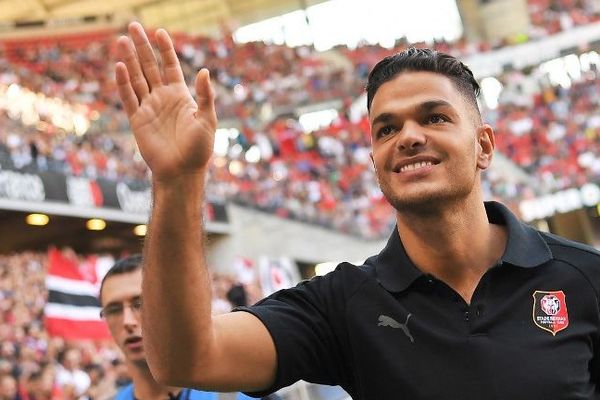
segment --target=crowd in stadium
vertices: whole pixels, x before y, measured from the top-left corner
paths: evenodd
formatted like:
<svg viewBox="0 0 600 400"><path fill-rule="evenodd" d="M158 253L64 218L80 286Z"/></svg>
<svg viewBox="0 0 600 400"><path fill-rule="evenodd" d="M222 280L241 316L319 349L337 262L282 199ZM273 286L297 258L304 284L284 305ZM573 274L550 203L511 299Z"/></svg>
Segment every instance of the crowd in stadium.
<svg viewBox="0 0 600 400"><path fill-rule="evenodd" d="M585 0L527 0L530 21L532 28L530 34L532 37L537 38L553 34L570 29L575 26L583 25L598 21L600 18L600 10L596 2Z"/></svg>
<svg viewBox="0 0 600 400"><path fill-rule="evenodd" d="M40 400L111 399L117 388L131 382L117 347L110 340L94 343L87 341L65 341L62 337L50 337L44 326L44 308L47 298L45 279L47 275L47 257L46 253L24 252L16 254L0 256L0 399ZM258 286L251 284L242 287L233 276L214 274L213 279L213 312L220 313L231 311L232 306L257 301L261 296Z"/></svg>
<svg viewBox="0 0 600 400"><path fill-rule="evenodd" d="M367 44L351 50L339 47L323 55L306 46L294 48L258 43L235 44L230 36L219 38L176 36L176 46L189 84L200 67L209 67L217 92L218 114L222 120L236 120L240 134L230 139L229 151L222 157L216 157L212 166L210 197L231 200L289 217L368 237L384 237L390 229L390 213L371 171L369 156L369 130L366 116L350 118L348 106L361 94L368 71L381 56L404 49L409 44L401 39L393 50ZM117 99L114 80L115 36L105 32L97 40L32 42L24 46L7 46L0 58L0 92L6 100L0 107L0 162L17 169L51 170L74 175L133 181L148 180L147 170L128 131L127 121ZM596 111L598 79L595 73L584 76L570 88L545 83L545 77L524 76L524 80L535 81L536 91L522 94L529 98L516 104L506 95L498 108L487 113L484 118L493 120L497 129L499 149L541 183L533 189L492 173L485 177L489 197L510 201L517 195L524 196L561 189L598 177L596 118L592 118ZM534 31L543 27L551 34L572 26L596 21L599 13L584 1L532 1L529 6ZM306 132L295 119L275 117L298 106L341 99L340 117L329 126ZM473 49L465 40L454 43L436 42L434 47L457 55L486 50L484 45ZM244 156L254 146L260 151L260 160L248 161ZM566 110L575 110L579 118L566 121Z"/></svg>
<svg viewBox="0 0 600 400"><path fill-rule="evenodd" d="M243 115L238 135L230 137L226 155L215 157L212 167L209 195L218 200L231 200L284 216L318 224L341 231L368 237L384 237L390 229L391 215L373 176L369 158L369 128L366 116L350 116L351 97L345 97L339 117L328 126L306 132L295 118L283 117L260 123L261 101L272 100L273 92L265 92L260 96L253 92L236 104L242 106L236 113ZM134 181L147 180L147 170L131 136L126 134L126 124L115 97L106 87L112 87L110 73L111 65L100 45L91 44L80 50L70 49L64 54L57 49L37 50L29 48L26 56L37 61L27 68L17 67L5 57L0 70L0 83L8 87L15 82L24 88L88 105L91 124L87 134L66 133L54 125L41 106L34 107L37 116L33 125L27 125L26 111L0 105L0 162L17 169L51 170L72 175ZM581 76L570 88L550 84L536 71L520 75L523 86L535 89L523 92L522 88L507 87L500 99L500 106L483 114L496 127L499 150L537 179L537 187L509 180L492 172L485 176L488 196L510 202L517 194L521 197L571 187L587 180L597 180L599 173L597 154L597 89L600 82L594 70ZM317 82L346 82L357 98L373 59L370 51L361 51L352 54L352 77L341 79L325 74L323 79L309 80L309 91L322 100L339 98L342 92ZM190 72L200 65L210 64L221 92L236 97L236 87L260 71L250 63L240 70L248 74L234 78L234 71L224 71L218 57L208 56L200 61L191 59L198 44L195 39L181 45L182 57L192 60L183 67ZM295 72L289 68L297 63L299 50L273 45L273 70L292 75L294 83L300 81L304 72L317 67L304 65ZM269 53L269 45L239 45L240 53L248 55L248 49L262 49L260 54ZM248 161L245 155L253 147L260 153L260 160ZM226 95L220 94L222 109L231 108ZM514 81L516 72L511 72L499 80ZM59 68L50 60L66 57ZM575 111L577 118L567 120L568 110ZM298 93L303 92L289 88L280 93ZM60 77L75 68L81 71ZM344 59L344 52L336 52L337 58ZM252 60L250 56L240 56L242 60ZM262 82L270 81L263 75Z"/></svg>
<svg viewBox="0 0 600 400"><path fill-rule="evenodd" d="M552 192L573 187L579 187L588 182L600 182L600 120L597 115L600 108L600 81L595 70L583 75L581 80L573 82L571 88L565 88L559 85L543 87L540 91L525 97L516 93L516 96L507 96L506 102L494 112L493 118L498 138L498 149L535 178L538 194Z"/></svg>
<svg viewBox="0 0 600 400"><path fill-rule="evenodd" d="M228 33L221 39L176 35L176 45L187 82L192 82L196 71L203 66L211 69L218 94L218 111L221 118L235 117L242 118L255 116L265 103L271 107L294 106L336 98L355 97L361 93L367 72L383 55L402 50L410 44L400 38L393 49L364 45L352 50L340 46L331 58L325 58L309 46L291 47L279 45L256 43L236 44ZM85 36L55 40L49 39L26 42L15 42L3 51L0 45L0 72L19 75L21 83L35 92L51 97L59 97L70 103L85 104L98 111L94 127L101 131L120 131L128 129L126 120L121 113L113 114L120 108L114 84L115 36L111 33L96 34L91 41ZM530 39L541 38L573 27L597 21L600 17L600 12L593 1L581 0L528 0L531 25ZM411 43L416 46L427 45L456 56L475 54L503 46L508 43L474 42L460 39L451 43L441 40L431 44ZM342 57L335 57L335 53L341 53Z"/></svg>

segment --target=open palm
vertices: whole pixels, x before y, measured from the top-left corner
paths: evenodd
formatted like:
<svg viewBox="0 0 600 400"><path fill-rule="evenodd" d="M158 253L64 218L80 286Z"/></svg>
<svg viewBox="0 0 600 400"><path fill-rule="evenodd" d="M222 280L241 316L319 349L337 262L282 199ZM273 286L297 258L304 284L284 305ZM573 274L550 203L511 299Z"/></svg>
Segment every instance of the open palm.
<svg viewBox="0 0 600 400"><path fill-rule="evenodd" d="M152 172L155 180L164 181L203 170L212 153L217 120L214 105L214 93L211 87L208 71L204 69L198 73L195 86L198 103L194 100L184 80L182 71L170 38L164 30L157 30L156 37L162 60L162 72L159 67L153 51L141 25L133 22L129 27L130 38L122 36L117 43L121 60L116 67L116 77L120 96L142 155Z"/></svg>

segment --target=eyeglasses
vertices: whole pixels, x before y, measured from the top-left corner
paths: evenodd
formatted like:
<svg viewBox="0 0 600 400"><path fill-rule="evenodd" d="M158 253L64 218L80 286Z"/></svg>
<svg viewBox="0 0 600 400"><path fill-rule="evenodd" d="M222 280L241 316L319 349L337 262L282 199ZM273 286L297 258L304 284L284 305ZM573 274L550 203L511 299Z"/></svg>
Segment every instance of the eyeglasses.
<svg viewBox="0 0 600 400"><path fill-rule="evenodd" d="M114 321L123 317L125 307L129 307L136 316L140 316L142 305L142 298L138 297L128 303L116 303L110 304L103 308L100 312L100 317L108 321Z"/></svg>

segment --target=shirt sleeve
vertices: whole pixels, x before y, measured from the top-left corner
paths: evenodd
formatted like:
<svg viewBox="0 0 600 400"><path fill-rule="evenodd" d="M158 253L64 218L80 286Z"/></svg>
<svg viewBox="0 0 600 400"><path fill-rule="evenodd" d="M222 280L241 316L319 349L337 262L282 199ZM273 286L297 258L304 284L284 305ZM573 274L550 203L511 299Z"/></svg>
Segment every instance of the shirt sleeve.
<svg viewBox="0 0 600 400"><path fill-rule="evenodd" d="M247 396L247 395L242 393L238 393L236 399L237 400L255 400L255 398Z"/></svg>
<svg viewBox="0 0 600 400"><path fill-rule="evenodd" d="M344 352L347 334L344 329L345 299L342 283L343 279L339 269L323 277L317 277L299 284L293 288L279 291L249 307L239 307L234 310L248 312L261 320L273 338L277 353L277 370L274 384L265 391L247 394L254 397L260 397L274 392L299 380L303 380L314 383L345 386L348 381L347 372L353 370L347 366L350 362Z"/></svg>
<svg viewBox="0 0 600 400"><path fill-rule="evenodd" d="M187 396L181 396L183 400L219 400L219 394L214 392L207 392L195 390L185 389L183 389L188 391L186 395Z"/></svg>

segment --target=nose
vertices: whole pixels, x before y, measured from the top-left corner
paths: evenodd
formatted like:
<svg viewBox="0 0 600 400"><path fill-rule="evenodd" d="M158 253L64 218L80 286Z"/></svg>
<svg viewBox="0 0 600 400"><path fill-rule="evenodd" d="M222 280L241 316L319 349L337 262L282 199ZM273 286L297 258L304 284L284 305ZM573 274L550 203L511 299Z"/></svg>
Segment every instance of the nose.
<svg viewBox="0 0 600 400"><path fill-rule="evenodd" d="M126 328L131 328L136 327L139 323L138 318L136 314L130 306L125 306L123 309L123 323Z"/></svg>
<svg viewBox="0 0 600 400"><path fill-rule="evenodd" d="M405 151L416 150L424 146L427 142L427 138L418 124L411 121L407 121L404 125L402 131L397 136L397 148L401 151Z"/></svg>

